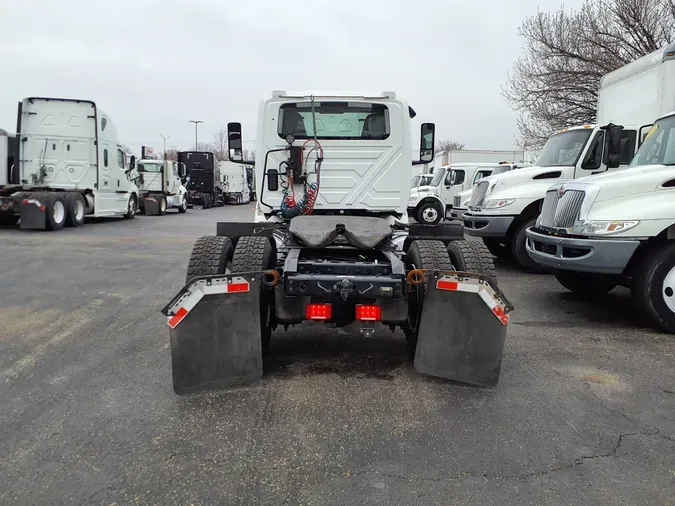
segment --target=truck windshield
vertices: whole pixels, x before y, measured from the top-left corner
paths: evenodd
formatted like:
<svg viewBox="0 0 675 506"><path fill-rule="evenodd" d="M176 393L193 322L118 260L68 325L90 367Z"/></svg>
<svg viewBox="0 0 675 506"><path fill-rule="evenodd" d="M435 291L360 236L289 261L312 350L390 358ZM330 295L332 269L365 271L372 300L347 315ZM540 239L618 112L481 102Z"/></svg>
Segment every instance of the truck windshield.
<svg viewBox="0 0 675 506"><path fill-rule="evenodd" d="M653 164L658 165L675 165L675 115L657 121L647 135L632 161L629 167L649 165Z"/></svg>
<svg viewBox="0 0 675 506"><path fill-rule="evenodd" d="M583 129L571 130L551 136L547 141L535 165L542 167L563 166L575 166L582 153L584 148L594 129L588 129Z"/></svg>
<svg viewBox="0 0 675 506"><path fill-rule="evenodd" d="M388 108L382 104L355 102L322 102L314 102L317 139L357 140L355 139L383 140L388 138L390 133L389 114ZM314 136L314 120L312 112L312 106L310 102L288 103L281 105L279 113L278 134L283 139L292 134L296 139L307 139Z"/></svg>
<svg viewBox="0 0 675 506"><path fill-rule="evenodd" d="M420 181L421 177L422 176L414 176L412 179L411 183L411 187L417 187Z"/></svg>
<svg viewBox="0 0 675 506"><path fill-rule="evenodd" d="M419 183L419 186L424 186L429 185L432 179L432 176L428 175L424 175L426 176L422 176Z"/></svg>
<svg viewBox="0 0 675 506"><path fill-rule="evenodd" d="M161 163L150 163L147 162L143 163L138 163L138 172L151 172L158 173L162 171L162 168L163 164Z"/></svg>
<svg viewBox="0 0 675 506"><path fill-rule="evenodd" d="M429 185L434 187L438 186L443 179L443 178L445 174L445 169L439 169L434 175Z"/></svg>

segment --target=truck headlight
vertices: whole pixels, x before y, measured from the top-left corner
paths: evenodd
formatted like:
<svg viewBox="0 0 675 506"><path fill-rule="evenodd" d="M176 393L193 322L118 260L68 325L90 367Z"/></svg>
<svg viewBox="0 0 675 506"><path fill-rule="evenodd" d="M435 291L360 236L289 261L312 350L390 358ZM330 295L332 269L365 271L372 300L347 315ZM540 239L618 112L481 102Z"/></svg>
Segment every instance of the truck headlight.
<svg viewBox="0 0 675 506"><path fill-rule="evenodd" d="M606 235L623 232L632 228L638 225L639 221L591 221L585 225L582 231L582 235Z"/></svg>
<svg viewBox="0 0 675 506"><path fill-rule="evenodd" d="M490 209L501 208L509 205L516 201L513 199L498 199L500 200L494 199L496 200L487 200L482 207L485 209Z"/></svg>

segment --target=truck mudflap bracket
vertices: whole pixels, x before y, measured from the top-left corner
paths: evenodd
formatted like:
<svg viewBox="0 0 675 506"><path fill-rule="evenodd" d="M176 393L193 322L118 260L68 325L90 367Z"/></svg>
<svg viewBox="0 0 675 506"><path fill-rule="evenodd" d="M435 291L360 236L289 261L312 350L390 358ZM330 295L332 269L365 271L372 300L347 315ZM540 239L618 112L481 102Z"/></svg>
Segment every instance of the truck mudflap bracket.
<svg viewBox="0 0 675 506"><path fill-rule="evenodd" d="M499 379L507 326L513 307L499 290L486 277L470 273L429 271L423 274L417 271L417 282L412 270L408 277L412 285L420 284L423 276L427 281L413 366L420 373L466 383L489 387L495 386Z"/></svg>
<svg viewBox="0 0 675 506"><path fill-rule="evenodd" d="M47 226L47 221L46 208L45 204L38 199L32 196L28 196L20 201L19 207L20 213L20 228L23 229L46 230Z"/></svg>
<svg viewBox="0 0 675 506"><path fill-rule="evenodd" d="M248 384L256 381L262 377L262 352L260 316L260 285L273 286L270 282L265 280L263 272L199 277L192 279L161 311L168 319L172 359L173 386L176 393L181 394Z"/></svg>

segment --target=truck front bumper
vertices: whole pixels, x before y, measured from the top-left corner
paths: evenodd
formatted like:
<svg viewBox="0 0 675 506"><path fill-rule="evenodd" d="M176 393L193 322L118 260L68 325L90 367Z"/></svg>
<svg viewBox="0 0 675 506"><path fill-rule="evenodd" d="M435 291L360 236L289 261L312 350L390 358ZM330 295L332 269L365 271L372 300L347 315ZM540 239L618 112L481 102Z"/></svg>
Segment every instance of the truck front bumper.
<svg viewBox="0 0 675 506"><path fill-rule="evenodd" d="M497 237L501 238L506 236L510 226L515 218L515 216L488 216L477 214L468 211L463 214L463 220L466 234L479 237Z"/></svg>
<svg viewBox="0 0 675 506"><path fill-rule="evenodd" d="M469 210L465 208L452 208L450 211L450 217L453 219L463 221L464 214Z"/></svg>
<svg viewBox="0 0 675 506"><path fill-rule="evenodd" d="M577 238L550 235L540 230L529 228L526 232L527 239L526 246L529 256L538 263L551 268L584 272L611 274L622 274L640 243L638 240Z"/></svg>

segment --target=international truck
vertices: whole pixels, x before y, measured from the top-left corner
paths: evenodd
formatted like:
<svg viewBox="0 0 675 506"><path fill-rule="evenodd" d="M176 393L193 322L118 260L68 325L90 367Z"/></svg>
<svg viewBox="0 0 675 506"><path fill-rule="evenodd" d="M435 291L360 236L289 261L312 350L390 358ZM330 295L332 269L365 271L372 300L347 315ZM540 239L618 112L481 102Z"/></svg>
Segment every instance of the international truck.
<svg viewBox="0 0 675 506"><path fill-rule="evenodd" d="M185 175L185 167L183 163L174 161L143 158L136 162L136 169L130 178L137 184L140 193L139 208L143 214L164 215L168 209L176 208L179 213L184 213L188 210L187 191L182 184L181 178Z"/></svg>
<svg viewBox="0 0 675 506"><path fill-rule="evenodd" d="M431 181L425 186L421 185L411 190L408 203L407 214L420 223L434 225L446 218L452 207L455 194L473 186L476 181L488 176L499 167L505 166L506 162L496 163L485 162L481 163L461 163L443 166L435 169Z"/></svg>
<svg viewBox="0 0 675 506"><path fill-rule="evenodd" d="M658 119L648 133L628 169L615 174L610 173L553 185L547 191L541 213L534 226L527 229L527 252L534 261L553 270L558 283L570 291L588 296L602 295L620 284L630 288L636 307L652 325L666 332L675 333L675 203L675 73L666 76L665 87L673 112ZM674 50L669 57L675 57Z"/></svg>
<svg viewBox="0 0 675 506"><path fill-rule="evenodd" d="M58 230L67 225L76 227L84 223L85 216L134 218L138 205L139 191L135 184L128 180L123 147L111 118L91 100L31 97L19 102L17 123L18 153L11 171L7 183L0 187L0 221L5 224L15 224L19 221L22 229Z"/></svg>
<svg viewBox="0 0 675 506"><path fill-rule="evenodd" d="M185 180L185 184L188 194L188 207L193 207L195 204L200 205L205 209L215 206L221 206L225 205L224 191L220 174L220 170L218 161L214 153L210 152L192 151L185 151L177 153L177 160L185 165L186 173Z"/></svg>
<svg viewBox="0 0 675 506"><path fill-rule="evenodd" d="M225 194L224 196L226 203L237 204L242 204L249 203L251 200L247 169L244 165L225 160L219 162L222 185Z"/></svg>
<svg viewBox="0 0 675 506"><path fill-rule="evenodd" d="M671 55L673 45L665 49L656 51L603 76L599 84L597 124L582 125L558 131L548 139L534 167L487 178L475 185L468 211L463 216L466 234L480 237L495 256L512 256L523 269L534 273L548 270L528 256L526 245L526 231L533 227L541 211L548 189L554 184L627 168L640 144L656 118L673 109L675 60Z"/></svg>
<svg viewBox="0 0 675 506"><path fill-rule="evenodd" d="M295 92L279 90L266 95L259 104L255 167L258 198L252 221L218 223L215 235L200 237L194 245L186 273L185 286L164 306L171 346L174 392L182 394L255 382L263 375L263 355L270 351L273 329L300 325L325 325L330 328L352 325L367 337L379 328L404 330L415 369L424 374L490 387L498 382L511 306L498 287L490 255L480 241L465 241L459 224L428 225L409 223L406 215L412 162L420 165L433 159L434 124L421 124L419 160L412 160L410 121L417 113L395 92ZM243 162L241 123L228 124L228 143L231 161Z"/></svg>

